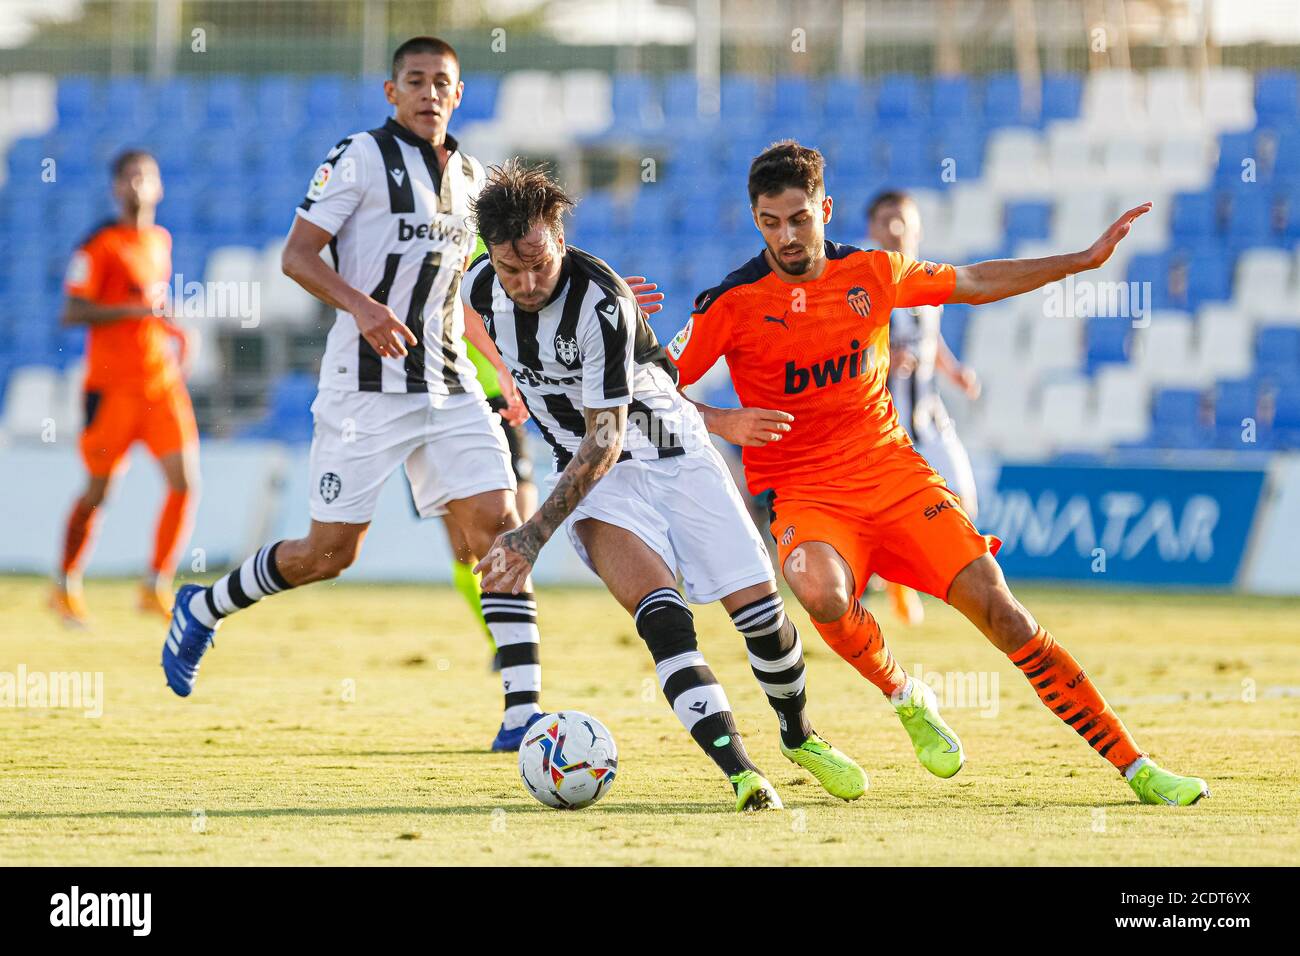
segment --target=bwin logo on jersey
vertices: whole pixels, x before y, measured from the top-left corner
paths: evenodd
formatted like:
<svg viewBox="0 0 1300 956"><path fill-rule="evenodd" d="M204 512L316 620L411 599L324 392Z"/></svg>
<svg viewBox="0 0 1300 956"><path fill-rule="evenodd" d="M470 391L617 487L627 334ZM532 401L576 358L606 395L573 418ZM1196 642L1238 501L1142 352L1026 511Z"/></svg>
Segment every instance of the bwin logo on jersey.
<svg viewBox="0 0 1300 956"><path fill-rule="evenodd" d="M322 475L319 486L320 495L324 501L328 504L336 500L341 491L341 479L336 473L328 472Z"/></svg>
<svg viewBox="0 0 1300 956"><path fill-rule="evenodd" d="M575 338L565 338L557 333L554 340L555 353L557 358L563 365L572 370L577 368L580 362L579 348Z"/></svg>

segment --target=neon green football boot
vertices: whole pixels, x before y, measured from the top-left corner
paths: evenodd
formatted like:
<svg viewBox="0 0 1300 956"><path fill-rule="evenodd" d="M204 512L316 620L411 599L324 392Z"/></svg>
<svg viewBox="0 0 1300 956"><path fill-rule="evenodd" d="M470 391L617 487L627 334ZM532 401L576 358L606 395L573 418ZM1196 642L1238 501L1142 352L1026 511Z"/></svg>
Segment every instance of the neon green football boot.
<svg viewBox="0 0 1300 956"><path fill-rule="evenodd" d="M896 712L910 738L920 763L933 774L941 778L950 778L960 770L964 763L964 752L960 739L940 715L937 699L932 688L923 682L909 678L910 691L905 699L893 699Z"/></svg>
<svg viewBox="0 0 1300 956"><path fill-rule="evenodd" d="M1128 783L1143 804L1179 806L1189 806L1210 795L1210 790L1205 780L1195 777L1181 776L1162 769L1148 759Z"/></svg>
<svg viewBox="0 0 1300 956"><path fill-rule="evenodd" d="M861 797L868 787L868 776L858 764L814 732L797 749L791 749L781 744L781 753L788 759L811 773L828 793L843 800L849 801Z"/></svg>
<svg viewBox="0 0 1300 956"><path fill-rule="evenodd" d="M751 812L771 809L776 810L784 809L781 799L771 784L756 771L746 770L730 778L737 797L736 812Z"/></svg>

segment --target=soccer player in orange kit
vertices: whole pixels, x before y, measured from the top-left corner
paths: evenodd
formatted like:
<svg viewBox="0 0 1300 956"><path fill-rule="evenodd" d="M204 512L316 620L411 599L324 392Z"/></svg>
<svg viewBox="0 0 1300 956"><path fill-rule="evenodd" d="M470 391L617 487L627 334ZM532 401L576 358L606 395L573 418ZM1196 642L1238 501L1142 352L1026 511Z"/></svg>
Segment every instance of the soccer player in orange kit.
<svg viewBox="0 0 1300 956"><path fill-rule="evenodd" d="M905 673L886 648L878 623L858 600L871 574L942 598L966 616L1029 680L1044 704L1123 774L1142 803L1188 805L1209 794L1205 781L1164 771L1147 757L1077 661L1013 596L994 557L1000 541L980 535L943 479L913 450L887 389L890 313L896 308L949 303L983 304L1016 295L1103 264L1149 204L1126 211L1087 251L1039 259L989 261L959 267L915 260L899 252L859 249L825 240L833 205L823 186L824 161L819 151L783 140L759 155L751 165L748 187L753 218L766 243L764 251L697 298L691 319L667 347L685 388L724 357L742 405L739 410L700 407L710 431L742 447L750 493L771 492L771 527L786 580L828 645L891 699L922 765L940 778L958 773L965 757L958 737L940 715L933 690Z"/></svg>
<svg viewBox="0 0 1300 956"><path fill-rule="evenodd" d="M172 578L179 544L189 529L197 482L197 427L182 371L189 353L188 334L167 319L156 293L171 277L171 239L167 230L155 223L155 212L164 192L157 162L147 151L129 150L119 155L112 163L112 187L120 218L99 226L74 254L66 275L64 325L87 325L84 431L79 446L89 477L67 520L62 560L50 604L68 624L85 625L87 615L80 581L98 514L113 479L125 463L128 450L137 441L143 441L159 463L169 488L156 527L152 560L139 592L140 610L170 617Z"/></svg>

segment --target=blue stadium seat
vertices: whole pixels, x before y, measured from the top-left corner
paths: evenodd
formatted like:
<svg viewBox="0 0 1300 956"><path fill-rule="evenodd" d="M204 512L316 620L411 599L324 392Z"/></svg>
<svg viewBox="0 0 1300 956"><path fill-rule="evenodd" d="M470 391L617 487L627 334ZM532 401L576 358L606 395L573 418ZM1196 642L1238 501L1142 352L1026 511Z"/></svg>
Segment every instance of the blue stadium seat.
<svg viewBox="0 0 1300 956"><path fill-rule="evenodd" d="M1205 303L1226 301L1231 298L1231 287L1233 260L1229 256L1219 253L1202 253L1191 256L1187 264L1186 308L1193 312Z"/></svg>
<svg viewBox="0 0 1300 956"><path fill-rule="evenodd" d="M902 123L912 122L927 117L929 104L920 80L916 76L909 74L886 74L880 81L876 102L876 119L882 125L891 127Z"/></svg>
<svg viewBox="0 0 1300 956"><path fill-rule="evenodd" d="M463 77L465 87L461 103L456 112L456 119L460 122L492 120L496 112L496 103L501 77L492 73L471 73Z"/></svg>
<svg viewBox="0 0 1300 956"><path fill-rule="evenodd" d="M1092 317L1086 320L1085 335L1087 369L1090 376L1103 364L1128 362L1129 347L1132 324L1129 319L1114 317Z"/></svg>
<svg viewBox="0 0 1300 956"><path fill-rule="evenodd" d="M99 111L98 83L94 78L82 75L69 75L59 79L56 94L56 111L58 126L65 129L77 128L86 124L91 116Z"/></svg>
<svg viewBox="0 0 1300 956"><path fill-rule="evenodd" d="M1290 449L1300 449L1300 381L1279 388L1275 394L1275 407L1273 423L1273 432L1278 447Z"/></svg>
<svg viewBox="0 0 1300 956"><path fill-rule="evenodd" d="M942 170L946 168L944 163L950 159L954 164L952 175L936 184L942 186L948 186L959 180L966 181L981 176L984 147L983 131L976 125L969 122L951 120L940 127L933 140L932 153Z"/></svg>
<svg viewBox="0 0 1300 956"><path fill-rule="evenodd" d="M636 138L648 135L653 131L652 118L658 120L656 114L660 99L660 91L658 85L652 77L638 73L616 73L612 80L612 123L610 133Z"/></svg>
<svg viewBox="0 0 1300 956"><path fill-rule="evenodd" d="M771 96L767 111L769 118L782 125L807 123L820 115L821 89L818 81L805 75L787 74L776 77L771 88Z"/></svg>
<svg viewBox="0 0 1300 956"><path fill-rule="evenodd" d="M313 420L310 408L317 391L317 381L313 376L292 373L281 377L274 384L267 413L263 419L243 431L240 437L271 439L296 443L304 443L310 441L312 434Z"/></svg>
<svg viewBox="0 0 1300 956"><path fill-rule="evenodd" d="M956 119L965 119L969 121L977 121L980 116L980 105L977 98L975 86L970 77L958 74L935 77L931 85L930 115L937 120Z"/></svg>
<svg viewBox="0 0 1300 956"><path fill-rule="evenodd" d="M1241 246L1273 244L1279 240L1273 229L1271 196L1260 190L1240 190L1233 195L1228 205L1229 213L1225 233L1230 241Z"/></svg>
<svg viewBox="0 0 1300 956"><path fill-rule="evenodd" d="M1052 120L1076 118L1079 114L1082 94L1082 77L1078 74L1047 73L1043 76L1042 91L1042 109L1039 121L1040 126L1044 126Z"/></svg>
<svg viewBox="0 0 1300 956"><path fill-rule="evenodd" d="M1259 73L1256 78L1256 90L1255 103L1258 121L1261 126L1290 126L1300 121L1297 72L1281 70L1267 70Z"/></svg>
<svg viewBox="0 0 1300 956"><path fill-rule="evenodd" d="M1300 328L1282 327L1264 327L1257 333L1255 357L1255 373L1257 377L1278 383L1300 380Z"/></svg>
<svg viewBox="0 0 1300 956"><path fill-rule="evenodd" d="M1208 436L1201 418L1202 392L1190 389L1165 389L1156 393L1152 406L1152 429L1145 444L1154 447L1182 449L1201 447L1207 443Z"/></svg>
<svg viewBox="0 0 1300 956"><path fill-rule="evenodd" d="M1272 175L1274 179L1290 183L1300 182L1300 125L1279 131Z"/></svg>
<svg viewBox="0 0 1300 956"><path fill-rule="evenodd" d="M1219 152L1214 179L1217 188L1234 190L1248 186L1253 188L1263 171L1258 168L1259 153L1256 148L1254 131L1221 134L1218 139ZM1243 180L1247 159L1254 163L1254 183Z"/></svg>
<svg viewBox="0 0 1300 956"><path fill-rule="evenodd" d="M1215 389L1214 412L1215 442L1219 448L1249 450L1260 445L1259 410L1259 387L1254 379L1230 381L1220 381ZM1255 443L1243 442L1243 430L1249 427L1242 422L1248 419L1255 421Z"/></svg>
<svg viewBox="0 0 1300 956"><path fill-rule="evenodd" d="M1127 281L1150 283L1151 307L1160 310L1176 307L1170 287L1170 278L1172 257L1168 252L1135 254L1128 264Z"/></svg>
<svg viewBox="0 0 1300 956"><path fill-rule="evenodd" d="M1171 236L1176 244L1217 235L1217 201L1212 193L1180 193L1175 196L1170 223Z"/></svg>
<svg viewBox="0 0 1300 956"><path fill-rule="evenodd" d="M1005 233L1007 241L1012 242L1027 240L1046 240L1050 235L1052 204L1048 202L1018 202L1007 204L1005 208Z"/></svg>
<svg viewBox="0 0 1300 956"><path fill-rule="evenodd" d="M1038 117L1024 115L1019 77L1013 73L996 73L988 76L985 82L983 120L986 128L995 128L1012 125L1032 124Z"/></svg>
<svg viewBox="0 0 1300 956"><path fill-rule="evenodd" d="M944 305L941 317L941 335L955 357L960 361L964 352L965 333L972 314L972 306L960 303Z"/></svg>
<svg viewBox="0 0 1300 956"><path fill-rule="evenodd" d="M823 91L823 115L826 122L831 125L850 124L864 120L868 116L869 98L869 89L865 81L859 77L836 76L826 79Z"/></svg>

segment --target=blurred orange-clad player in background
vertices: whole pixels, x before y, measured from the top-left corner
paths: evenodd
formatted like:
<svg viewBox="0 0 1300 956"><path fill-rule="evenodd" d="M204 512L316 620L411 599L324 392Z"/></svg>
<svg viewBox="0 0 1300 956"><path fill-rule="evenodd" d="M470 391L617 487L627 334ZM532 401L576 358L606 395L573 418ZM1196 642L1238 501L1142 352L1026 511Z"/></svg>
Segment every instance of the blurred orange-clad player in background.
<svg viewBox="0 0 1300 956"><path fill-rule="evenodd" d="M168 490L156 526L152 560L140 588L139 609L166 616L170 613L171 579L180 542L188 534L197 485L198 433L183 375L191 349L189 336L167 318L164 298L156 294L171 278L171 236L155 222L155 212L164 192L156 159L143 150L128 150L112 161L112 189L120 216L99 226L74 254L65 279L67 302L62 323L87 326L84 430L79 443L89 480L67 518L63 553L50 605L70 624L85 624L87 615L80 581L98 515L114 476L122 471L130 446L142 440L160 464Z"/></svg>

